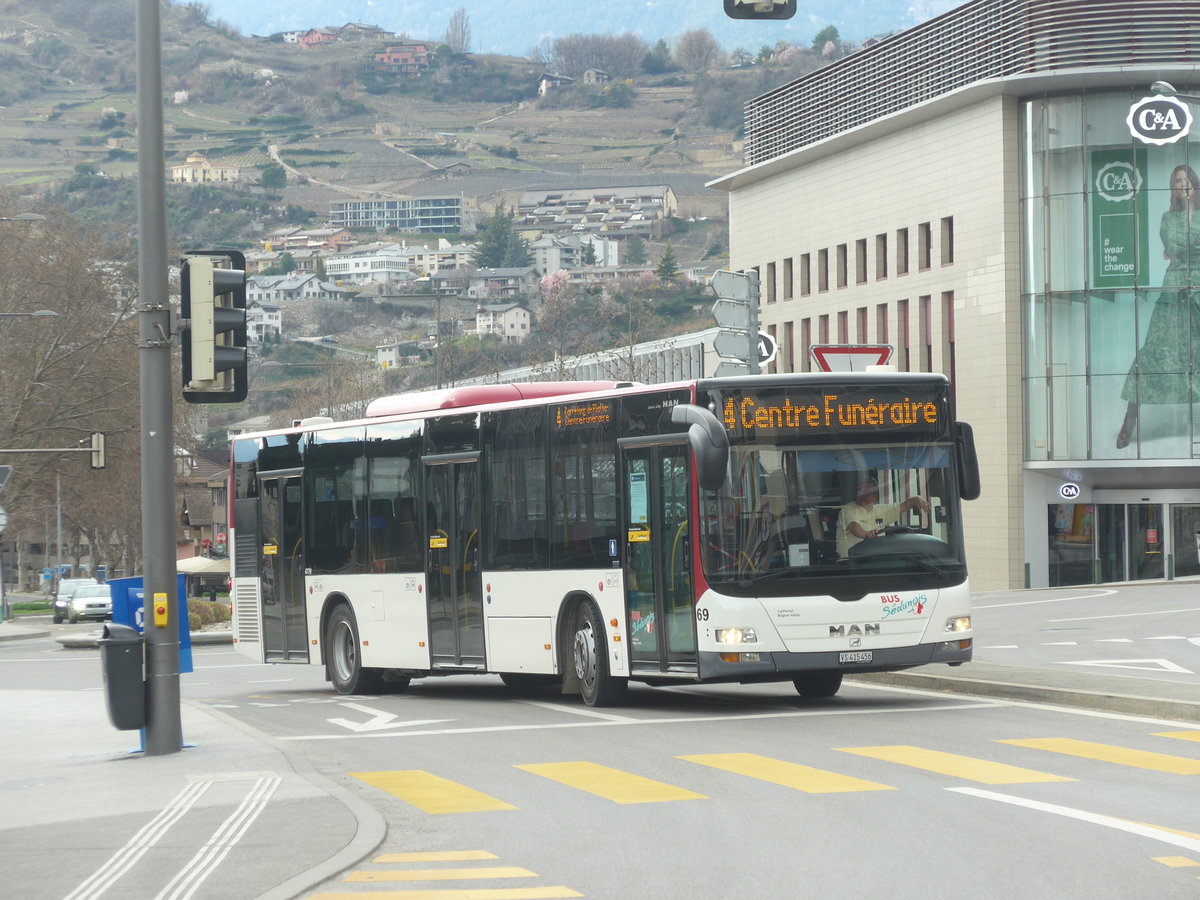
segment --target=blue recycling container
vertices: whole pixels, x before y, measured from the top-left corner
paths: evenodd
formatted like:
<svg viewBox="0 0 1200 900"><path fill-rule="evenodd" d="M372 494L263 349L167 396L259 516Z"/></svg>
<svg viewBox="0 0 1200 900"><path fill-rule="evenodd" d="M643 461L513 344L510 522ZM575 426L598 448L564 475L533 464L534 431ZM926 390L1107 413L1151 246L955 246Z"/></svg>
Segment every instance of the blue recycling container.
<svg viewBox="0 0 1200 900"><path fill-rule="evenodd" d="M134 628L140 633L144 633L144 589L143 576L116 578L108 581L113 607L113 622ZM186 600L186 574L180 572L177 576L177 604L170 612L170 618L176 622L179 630L180 656L179 670L181 674L194 672Z"/></svg>

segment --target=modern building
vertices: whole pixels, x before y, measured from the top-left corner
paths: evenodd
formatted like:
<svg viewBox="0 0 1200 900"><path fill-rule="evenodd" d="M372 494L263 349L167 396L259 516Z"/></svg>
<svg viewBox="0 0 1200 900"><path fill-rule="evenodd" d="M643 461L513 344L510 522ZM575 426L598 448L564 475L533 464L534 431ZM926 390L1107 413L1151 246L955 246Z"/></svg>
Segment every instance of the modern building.
<svg viewBox="0 0 1200 900"><path fill-rule="evenodd" d="M331 223L335 228L381 229L394 228L404 231L434 234L460 233L463 229L463 198L454 196L337 201L331 203Z"/></svg>
<svg viewBox="0 0 1200 900"><path fill-rule="evenodd" d="M1200 233L1200 216L1189 229L1179 174L1200 169L1200 143L1182 127L1199 108L1195 99L1153 100L1154 86L1200 93L1200 4L1192 0L975 0L751 100L746 107L745 167L711 184L729 193L731 265L761 274L761 322L780 344L778 371L808 370L810 345L821 343L891 343L900 370L946 372L953 380L959 417L973 424L981 460L983 496L966 506L973 586L993 589L1177 577L1200 573L1200 372L1200 285L1191 289L1190 258L1181 245Z"/></svg>

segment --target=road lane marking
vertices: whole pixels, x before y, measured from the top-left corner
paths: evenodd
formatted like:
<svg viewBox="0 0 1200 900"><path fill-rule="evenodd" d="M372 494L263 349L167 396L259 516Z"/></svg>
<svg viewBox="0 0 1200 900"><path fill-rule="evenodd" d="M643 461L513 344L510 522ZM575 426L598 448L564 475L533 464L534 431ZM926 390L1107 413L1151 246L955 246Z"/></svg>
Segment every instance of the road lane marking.
<svg viewBox="0 0 1200 900"><path fill-rule="evenodd" d="M1200 853L1200 835L1134 822L1105 815L975 788L947 788L948 791L1009 804L1078 820L1111 828L1155 840L1185 849L1193 853Z"/></svg>
<svg viewBox="0 0 1200 900"><path fill-rule="evenodd" d="M813 794L890 790L896 789L891 786L751 753L724 753L678 756L679 759Z"/></svg>
<svg viewBox="0 0 1200 900"><path fill-rule="evenodd" d="M351 776L393 795L429 814L445 814L518 809L516 807L468 787L421 770L352 772Z"/></svg>
<svg viewBox="0 0 1200 900"><path fill-rule="evenodd" d="M1147 658L1146 659L1107 660L1063 661L1057 664L1065 665L1086 666L1125 669L1142 670L1158 672L1169 672L1185 674L1194 674L1193 672L1166 659Z"/></svg>
<svg viewBox="0 0 1200 900"><path fill-rule="evenodd" d="M1200 862L1187 857L1177 856L1165 856L1163 857L1152 857L1153 860L1169 867L1176 868L1200 866Z"/></svg>
<svg viewBox="0 0 1200 900"><path fill-rule="evenodd" d="M987 784L1018 784L1074 781L1075 779L990 761L907 745L848 748L834 748L840 751L903 765L923 770Z"/></svg>
<svg viewBox="0 0 1200 900"><path fill-rule="evenodd" d="M1052 598L987 605L972 604L974 611L1032 605L1040 605L1049 603L1066 602L1074 600L1089 599L1117 594L1117 590L1103 589L1098 591L1080 595L1073 595L1065 597Z"/></svg>
<svg viewBox="0 0 1200 900"><path fill-rule="evenodd" d="M1186 731L1160 732L1155 734L1155 736L1167 737L1177 739L1191 741L1200 742L1200 730L1188 730Z"/></svg>
<svg viewBox="0 0 1200 900"><path fill-rule="evenodd" d="M372 862L382 864L395 864L407 862L440 862L494 860L500 858L489 851L479 850L468 850L466 851L441 851L389 853L378 856Z"/></svg>
<svg viewBox="0 0 1200 900"><path fill-rule="evenodd" d="M1179 775L1200 775L1200 760L1154 752L1065 738L1047 738L1041 739L1001 740L996 742L1115 764L1141 769Z"/></svg>
<svg viewBox="0 0 1200 900"><path fill-rule="evenodd" d="M522 867L512 866L496 866L494 867L415 869L391 870L378 871L374 870L354 871L342 879L346 883L368 883L486 879L491 878L535 878L538 874Z"/></svg>
<svg viewBox="0 0 1200 900"><path fill-rule="evenodd" d="M622 805L698 799L709 799L704 795L631 773L593 763L581 761L577 762L519 765L514 767L592 794Z"/></svg>
<svg viewBox="0 0 1200 900"><path fill-rule="evenodd" d="M310 895L308 900L362 900L367 895L373 900L567 900L586 896L563 886L528 887L483 889L477 888L458 889L410 890L372 892L368 895L360 892L341 893L331 892Z"/></svg>
<svg viewBox="0 0 1200 900"><path fill-rule="evenodd" d="M1047 620L1051 623L1061 623L1135 617L1142 617L1160 615L1175 615L1188 612L1200 612L1200 607L1176 609L1104 615Z"/></svg>

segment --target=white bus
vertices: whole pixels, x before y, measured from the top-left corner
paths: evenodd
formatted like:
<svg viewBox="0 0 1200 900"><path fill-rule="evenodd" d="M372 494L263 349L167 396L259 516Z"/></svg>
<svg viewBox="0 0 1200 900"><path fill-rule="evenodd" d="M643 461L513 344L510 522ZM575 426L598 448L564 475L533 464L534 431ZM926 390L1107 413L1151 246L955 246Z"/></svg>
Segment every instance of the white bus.
<svg viewBox="0 0 1200 900"><path fill-rule="evenodd" d="M978 470L969 426L953 421L948 381L938 374L870 373L711 378L663 386L611 383L546 383L473 386L376 399L360 421L305 420L290 428L240 436L232 443L231 476L234 637L238 650L257 661L320 665L339 694L405 689L413 678L493 672L513 687L555 682L593 707L619 702L630 680L653 684L791 681L803 697L832 697L846 673L896 670L932 662L963 663L972 657L972 630L960 501L978 496ZM848 532L849 505L879 513L862 540ZM866 484L878 497L858 496Z"/></svg>

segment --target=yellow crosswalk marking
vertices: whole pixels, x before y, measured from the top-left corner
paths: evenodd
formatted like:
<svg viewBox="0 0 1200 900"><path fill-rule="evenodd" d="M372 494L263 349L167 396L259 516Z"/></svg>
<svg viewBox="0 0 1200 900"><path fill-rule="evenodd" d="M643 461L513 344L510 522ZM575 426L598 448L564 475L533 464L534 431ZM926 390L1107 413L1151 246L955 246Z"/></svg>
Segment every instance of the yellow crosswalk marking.
<svg viewBox="0 0 1200 900"><path fill-rule="evenodd" d="M517 888L480 888L420 890L374 891L369 894L370 900L567 900L586 896L563 886L550 886L540 887L528 886ZM310 895L309 900L363 900L364 894L356 892L348 893L331 892Z"/></svg>
<svg viewBox="0 0 1200 900"><path fill-rule="evenodd" d="M695 799L708 799L704 795L630 773L589 762L570 762L514 766L517 768L593 794L620 804L630 804L664 802Z"/></svg>
<svg viewBox="0 0 1200 900"><path fill-rule="evenodd" d="M1200 742L1200 730L1189 730L1182 731L1155 733L1155 736L1160 736L1189 741Z"/></svg>
<svg viewBox="0 0 1200 900"><path fill-rule="evenodd" d="M382 854L371 861L380 864L392 864L408 862L438 862L492 860L499 859L496 855L484 850L469 850L465 851L438 851L394 853Z"/></svg>
<svg viewBox="0 0 1200 900"><path fill-rule="evenodd" d="M751 753L725 753L681 756L677 758L713 768L738 774L812 794L864 791L894 790L894 787Z"/></svg>
<svg viewBox="0 0 1200 900"><path fill-rule="evenodd" d="M465 786L420 770L349 773L351 776L391 794L428 813L443 814L500 810L512 810L516 807Z"/></svg>
<svg viewBox="0 0 1200 900"><path fill-rule="evenodd" d="M1061 754L1172 774L1189 775L1200 774L1200 760L1141 750L1072 739L1047 739L1004 740L998 742Z"/></svg>
<svg viewBox="0 0 1200 900"><path fill-rule="evenodd" d="M1200 866L1200 862L1187 857L1177 856L1171 857L1152 857L1153 860L1169 867L1196 867Z"/></svg>
<svg viewBox="0 0 1200 900"><path fill-rule="evenodd" d="M1000 763L906 745L849 748L836 748L845 752L990 785L1034 783L1070 781L1074 779Z"/></svg>
<svg viewBox="0 0 1200 900"><path fill-rule="evenodd" d="M536 873L521 867L495 867L381 870L365 870L352 872L342 880L346 883L369 883L452 880L478 880L492 878L528 878L537 877Z"/></svg>

